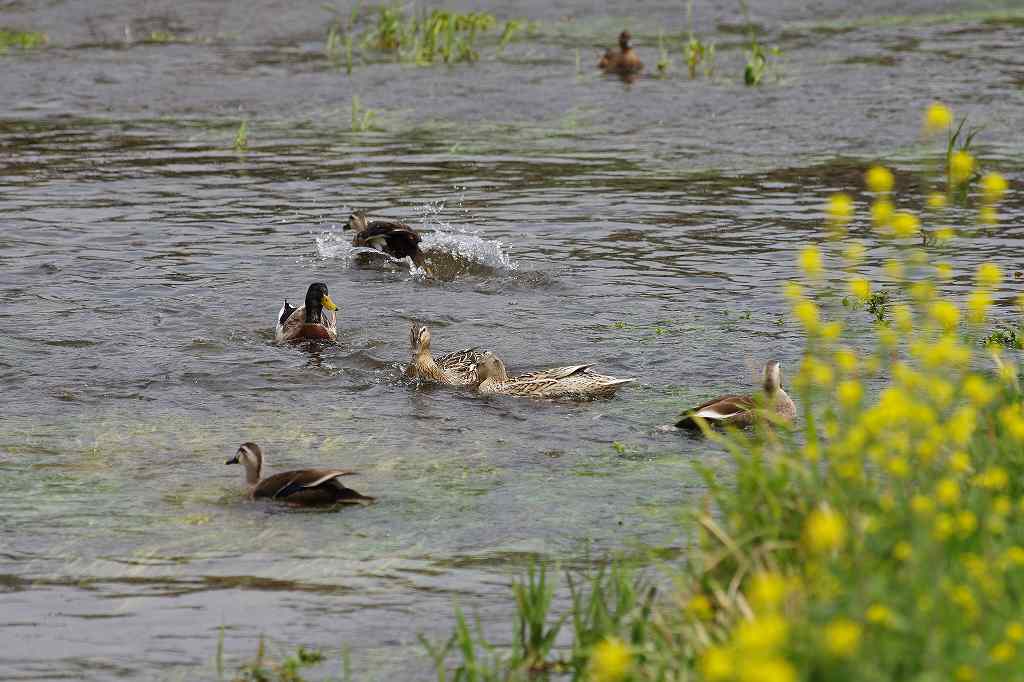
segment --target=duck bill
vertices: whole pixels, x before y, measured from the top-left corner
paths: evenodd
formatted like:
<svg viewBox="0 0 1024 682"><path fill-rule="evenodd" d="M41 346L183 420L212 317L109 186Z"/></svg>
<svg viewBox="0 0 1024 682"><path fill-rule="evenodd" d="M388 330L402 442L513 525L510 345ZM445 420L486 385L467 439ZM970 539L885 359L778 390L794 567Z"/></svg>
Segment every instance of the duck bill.
<svg viewBox="0 0 1024 682"><path fill-rule="evenodd" d="M233 457L234 458L229 459L224 463L227 465L238 464L239 462L239 458L237 454Z"/></svg>
<svg viewBox="0 0 1024 682"><path fill-rule="evenodd" d="M336 311L337 307L329 295L324 295L322 299L322 303L323 307L329 311Z"/></svg>

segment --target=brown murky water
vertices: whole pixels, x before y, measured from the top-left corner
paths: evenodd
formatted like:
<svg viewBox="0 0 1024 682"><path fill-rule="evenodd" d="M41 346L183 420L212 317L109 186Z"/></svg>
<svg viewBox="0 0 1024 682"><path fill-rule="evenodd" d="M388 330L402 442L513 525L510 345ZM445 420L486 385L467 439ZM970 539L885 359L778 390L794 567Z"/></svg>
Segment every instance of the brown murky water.
<svg viewBox="0 0 1024 682"><path fill-rule="evenodd" d="M712 392L742 388L769 357L793 368L802 342L780 293L801 244L821 239L821 202L831 190L857 188L865 165L879 158L896 165L900 190L913 189L936 151L917 143L921 108L937 97L985 128L976 151L1018 187L1024 179L1024 14L1017 3L817 3L756 3L751 12L765 43L783 48L780 76L753 90L743 86L742 18L737 8L696 6L695 30L719 43L716 77L690 81L677 48L668 79L644 78L630 86L596 76L588 68L623 25L630 26L644 61L654 65L659 28L675 39L686 27L683 3L645 3L628 16L596 16L585 2L528 3L496 13L539 20L538 34L512 44L500 60L486 41L479 64L422 68L358 58L351 78L323 55L330 15L319 4L259 3L0 2L0 26L47 31L47 48L0 55L0 482L0 673L4 679L201 679L217 677L211 662L223 626L228 667L253 653L261 633L281 644L349 650L359 680L432 679L416 635L447 636L456 602L497 635L507 631L509 580L534 556L571 565L646 546L679 547L676 508L702 493L693 462L714 463L720 456L700 440L658 430L684 406ZM413 385L401 378L410 320L430 323L439 350L480 344L499 350L517 370L584 361L640 381L613 400L581 405L480 398L467 391ZM222 461L249 438L265 445L271 468L318 465L358 468L358 489L381 498L372 508L302 513L244 502L240 472ZM426 230L426 243L460 265L454 278L432 282L409 272L358 269L340 227L353 207L409 221ZM325 281L341 307L338 345L280 348L271 343L273 318L285 296L298 300L311 280ZM962 281L985 258L1020 271L1024 201L1011 194L1000 226L946 247ZM379 132L350 132L351 96L378 112ZM1017 283L998 292L1000 322L1011 322ZM865 312L844 311L836 299L823 302L855 328L871 324ZM242 119L249 121L249 152L231 150ZM172 42L145 43L154 30L174 35ZM874 272L886 250L872 242Z"/></svg>

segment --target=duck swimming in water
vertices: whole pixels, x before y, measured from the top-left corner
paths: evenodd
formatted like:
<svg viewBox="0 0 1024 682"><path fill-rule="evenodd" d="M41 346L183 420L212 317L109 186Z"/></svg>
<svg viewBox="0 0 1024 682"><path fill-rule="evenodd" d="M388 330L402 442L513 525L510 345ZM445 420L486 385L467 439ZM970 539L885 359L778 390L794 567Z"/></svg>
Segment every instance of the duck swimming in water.
<svg viewBox="0 0 1024 682"><path fill-rule="evenodd" d="M467 348L434 358L430 350L431 334L427 326L413 324L410 331L410 339L413 352L412 372L414 376L426 380L448 385L461 386L470 385L476 382L475 363L482 359L484 352L477 348Z"/></svg>
<svg viewBox="0 0 1024 682"><path fill-rule="evenodd" d="M352 246L375 249L398 259L409 257L417 267L425 268L425 257L420 248L421 237L414 229L405 224L391 221L377 220L370 221L364 212L358 211L351 214L343 229L354 231Z"/></svg>
<svg viewBox="0 0 1024 682"><path fill-rule="evenodd" d="M339 479L344 476L355 475L352 471L332 469L305 469L288 471L261 478L264 458L261 448L256 443L246 442L241 445L233 457L224 464L242 464L245 469L248 496L252 499L270 499L302 506L314 506L336 504L365 504L373 502L375 498L363 495L343 485Z"/></svg>
<svg viewBox="0 0 1024 682"><path fill-rule="evenodd" d="M326 283L314 282L308 288L303 306L296 308L290 305L286 299L278 314L275 330L275 342L315 339L335 341L337 337L336 314L337 307L329 295Z"/></svg>
<svg viewBox="0 0 1024 682"><path fill-rule="evenodd" d="M485 394L500 394L551 399L558 398L581 400L612 397L621 385L634 382L633 378L621 379L596 373L590 370L590 365L567 366L538 371L510 378L502 361L491 352L486 352L475 367L479 392Z"/></svg>
<svg viewBox="0 0 1024 682"><path fill-rule="evenodd" d="M779 361L770 361L763 370L763 393L759 395L729 395L711 400L684 412L682 418L674 425L679 428L699 429L698 417L711 425L721 425L748 426L765 417L765 412L773 414L785 421L792 421L796 416L796 407L793 401L783 389L781 369Z"/></svg>
<svg viewBox="0 0 1024 682"><path fill-rule="evenodd" d="M620 33L619 40L619 50L607 49L597 66L606 73L624 76L635 76L643 70L643 64L632 47L631 34L625 30Z"/></svg>

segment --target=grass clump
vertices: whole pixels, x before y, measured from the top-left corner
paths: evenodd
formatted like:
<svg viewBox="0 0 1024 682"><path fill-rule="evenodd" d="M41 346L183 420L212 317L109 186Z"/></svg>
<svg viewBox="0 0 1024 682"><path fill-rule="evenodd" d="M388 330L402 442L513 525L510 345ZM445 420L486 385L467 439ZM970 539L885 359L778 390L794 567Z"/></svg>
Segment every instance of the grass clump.
<svg viewBox="0 0 1024 682"><path fill-rule="evenodd" d="M243 152L248 150L248 124L247 120L243 120L237 129L233 144L233 149L237 152Z"/></svg>
<svg viewBox="0 0 1024 682"><path fill-rule="evenodd" d="M705 503L689 512L690 543L684 560L664 565L666 591L658 597L639 576L617 569L592 577L582 591L571 582L572 606L565 614L551 613L550 601L517 602L517 623L529 622L529 634L502 651L465 629L462 650L487 651L486 659L458 660L454 680L537 680L537 671L564 673L565 679L628 682L702 680L706 682L912 680L1016 680L1024 669L1024 401L1016 359L997 347L977 344L1004 274L995 263L984 263L973 273L974 285L955 297L940 295L940 285L953 279L946 265L932 262L917 240L921 220L914 214L879 225L873 213L859 216L847 195L828 201L822 243L805 247L799 255L800 279L787 284L785 295L806 339L802 358L789 384L803 412L796 425L775 424L767 417L752 431L705 432L732 460L727 477L709 468L703 471L708 491ZM861 302L869 298L872 286L863 275L865 246L849 239L848 227L858 222L874 226L879 248L892 254L884 269L894 291L886 323L874 324L872 334L847 333L829 294L841 282ZM890 201L891 175L869 171L868 182L878 201ZM572 640L561 648L547 645L549 632L572 622ZM995 210L997 198L990 195L980 208Z"/></svg>
<svg viewBox="0 0 1024 682"><path fill-rule="evenodd" d="M367 132L375 129L373 123L377 113L374 110L363 107L359 97L355 95L352 97L351 110L351 131L355 133Z"/></svg>
<svg viewBox="0 0 1024 682"><path fill-rule="evenodd" d="M233 678L233 682L305 682L302 673L303 668L319 665L325 661L324 654L318 650L309 649L299 646L295 652L277 660L268 655L264 641L261 636L256 656L251 660L240 667L237 673ZM221 656L222 644L218 650L218 670L222 670Z"/></svg>
<svg viewBox="0 0 1024 682"><path fill-rule="evenodd" d="M1024 334L1019 329L1011 328L1006 329L999 329L991 333L982 340L983 344L987 346L996 346L1019 350L1024 348Z"/></svg>
<svg viewBox="0 0 1024 682"><path fill-rule="evenodd" d="M25 31L0 28L0 54L6 53L12 48L27 50L38 48L46 45L48 41L48 36L44 33L32 31Z"/></svg>

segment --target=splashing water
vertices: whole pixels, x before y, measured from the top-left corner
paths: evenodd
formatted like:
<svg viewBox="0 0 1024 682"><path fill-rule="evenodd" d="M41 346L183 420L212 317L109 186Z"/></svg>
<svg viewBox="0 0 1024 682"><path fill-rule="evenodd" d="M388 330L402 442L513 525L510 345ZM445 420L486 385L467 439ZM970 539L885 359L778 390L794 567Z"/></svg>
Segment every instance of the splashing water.
<svg viewBox="0 0 1024 682"><path fill-rule="evenodd" d="M491 274L496 271L509 273L518 271L519 265L509 254L500 240L486 239L477 233L454 228L449 224L439 220L435 222L428 219L426 225L433 223L434 231L422 234L421 246L434 275L442 279L452 279L464 274ZM424 275L423 270L415 266L409 258L397 259L370 248L352 246L350 235L342 230L339 225L333 224L316 238L317 252L322 259L340 259L349 267L369 257L380 263L388 263L408 267L413 276Z"/></svg>

